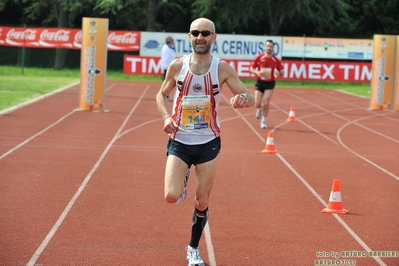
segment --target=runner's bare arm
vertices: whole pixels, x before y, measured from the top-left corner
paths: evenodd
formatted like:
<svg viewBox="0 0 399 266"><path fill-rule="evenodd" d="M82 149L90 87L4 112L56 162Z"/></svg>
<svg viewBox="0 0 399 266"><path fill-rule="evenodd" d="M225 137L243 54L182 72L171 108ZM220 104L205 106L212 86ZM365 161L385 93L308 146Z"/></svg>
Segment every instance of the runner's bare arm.
<svg viewBox="0 0 399 266"><path fill-rule="evenodd" d="M166 73L165 79L162 84L160 89L156 96L156 101L159 113L164 121L164 126L163 130L168 134L172 133L177 127L177 124L176 124L168 110L167 102L166 98L174 89L176 85L176 80L178 76L182 66L182 59L178 58L173 61L169 66Z"/></svg>
<svg viewBox="0 0 399 266"><path fill-rule="evenodd" d="M242 83L234 69L225 61L221 59L219 66L219 80L221 84L226 83L230 90L235 96L230 99L230 103L233 108L240 108L253 106L255 101L253 96L248 90L244 84Z"/></svg>

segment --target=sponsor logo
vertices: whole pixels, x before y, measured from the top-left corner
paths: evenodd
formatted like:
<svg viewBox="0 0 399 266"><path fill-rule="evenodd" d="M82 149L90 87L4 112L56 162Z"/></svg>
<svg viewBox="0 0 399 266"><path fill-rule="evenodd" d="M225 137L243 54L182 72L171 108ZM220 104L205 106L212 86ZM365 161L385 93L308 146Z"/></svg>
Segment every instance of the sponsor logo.
<svg viewBox="0 0 399 266"><path fill-rule="evenodd" d="M159 44L157 40L149 40L144 46L145 48L150 49L154 49L158 48L160 44Z"/></svg>

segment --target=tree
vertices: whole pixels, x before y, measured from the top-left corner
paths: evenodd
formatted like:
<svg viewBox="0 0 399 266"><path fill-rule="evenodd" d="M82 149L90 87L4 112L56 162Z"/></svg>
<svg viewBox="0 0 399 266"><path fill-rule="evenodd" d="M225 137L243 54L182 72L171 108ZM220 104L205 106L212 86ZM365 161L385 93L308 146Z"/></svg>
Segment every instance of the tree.
<svg viewBox="0 0 399 266"><path fill-rule="evenodd" d="M70 28L81 28L82 17L101 17L109 19L109 28L115 30L187 32L192 20L199 17L206 17L214 21L218 33L237 34L294 36L354 38L372 38L374 34L391 34L396 35L399 27L399 1L395 0L259 0L255 1L247 0L79 0L0 0L0 24L7 25L19 25ZM65 65L66 55L72 52L61 49L55 51L54 69L62 69Z"/></svg>
<svg viewBox="0 0 399 266"><path fill-rule="evenodd" d="M172 32L188 32L189 28L189 24L191 19L191 5L192 1L188 0L162 0L159 5L157 10L156 19L156 24L155 31ZM148 16L152 16L149 13Z"/></svg>
<svg viewBox="0 0 399 266"><path fill-rule="evenodd" d="M399 27L399 1L395 0L346 0L347 4L352 7L348 14L349 14L348 18L344 19L340 21L340 27L336 27L336 35L354 38L372 38L374 34L388 34L397 35Z"/></svg>
<svg viewBox="0 0 399 266"><path fill-rule="evenodd" d="M148 0L148 5L147 18L148 16L146 31L155 31L156 27L156 15L161 2L161 0Z"/></svg>
<svg viewBox="0 0 399 266"><path fill-rule="evenodd" d="M342 0L331 0L327 1L323 0L261 0L257 1L239 0L195 0L192 10L194 16L204 16L208 17L214 21L217 27L219 32L229 33L233 32L243 34L256 34L281 35L281 29L288 29L300 19L303 23L298 26L304 28L310 25L313 30L312 35L322 34L322 32L337 26L338 17L347 17L347 10L351 7Z"/></svg>
<svg viewBox="0 0 399 266"><path fill-rule="evenodd" d="M72 26L71 22L83 9L85 1L61 0L13 0L14 3L19 4L24 6L24 14L32 21L41 21L41 26L47 26L63 28L67 28ZM65 65L66 51L65 49L56 49L55 56L54 64L54 68L57 70L63 69Z"/></svg>
<svg viewBox="0 0 399 266"><path fill-rule="evenodd" d="M102 17L116 17L112 21L115 25L122 24L127 21L137 21L131 19L131 14L143 14L142 10L135 8L139 3L145 0L128 0L124 1L120 0L83 0L79 1L69 0L11 0L16 4L24 6L24 14L32 21L41 21L41 26L46 26L64 28L72 28L81 27L81 18L85 16ZM65 68L66 49L56 49L54 64L54 68L58 70ZM125 15L125 20L119 21L119 13L123 13ZM126 16L130 16L128 20ZM136 18L140 18L140 16L136 16ZM75 20L79 18L79 22ZM128 23L128 25L132 25L132 23Z"/></svg>

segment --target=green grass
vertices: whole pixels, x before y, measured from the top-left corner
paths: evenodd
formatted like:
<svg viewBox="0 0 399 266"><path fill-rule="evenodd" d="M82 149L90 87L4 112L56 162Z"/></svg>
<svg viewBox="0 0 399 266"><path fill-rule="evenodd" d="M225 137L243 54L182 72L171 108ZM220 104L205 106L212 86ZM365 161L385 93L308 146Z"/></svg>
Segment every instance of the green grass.
<svg viewBox="0 0 399 266"><path fill-rule="evenodd" d="M30 68L25 68L22 76L22 68L16 67L8 67L0 66L0 111L35 98L75 82L79 82L79 74L75 71L57 71L48 69Z"/></svg>
<svg viewBox="0 0 399 266"><path fill-rule="evenodd" d="M10 66L0 66L0 111L35 98L73 83L80 81L80 73L78 69L69 69L58 71L53 69L33 68L25 68ZM277 80L277 87L292 88L319 89L336 89L360 96L369 97L370 87L370 83L349 83L327 82L291 81ZM123 71L107 71L107 80L151 81L160 82L162 78L159 76L131 75L124 74ZM243 83L252 89L256 80L253 79L242 79Z"/></svg>

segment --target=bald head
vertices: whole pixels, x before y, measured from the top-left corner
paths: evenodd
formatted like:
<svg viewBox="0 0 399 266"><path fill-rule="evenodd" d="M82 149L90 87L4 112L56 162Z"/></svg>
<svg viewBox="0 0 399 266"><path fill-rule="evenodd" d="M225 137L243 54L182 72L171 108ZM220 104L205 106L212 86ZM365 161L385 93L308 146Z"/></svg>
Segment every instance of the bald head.
<svg viewBox="0 0 399 266"><path fill-rule="evenodd" d="M191 23L190 27L190 31L193 30L208 30L214 33L215 33L215 27L214 23L210 20L206 18L198 18Z"/></svg>

